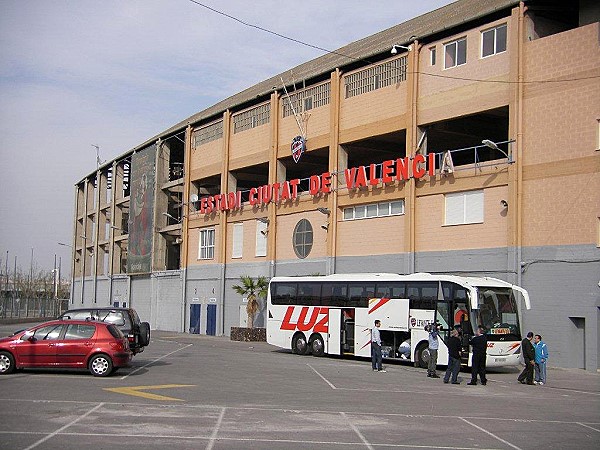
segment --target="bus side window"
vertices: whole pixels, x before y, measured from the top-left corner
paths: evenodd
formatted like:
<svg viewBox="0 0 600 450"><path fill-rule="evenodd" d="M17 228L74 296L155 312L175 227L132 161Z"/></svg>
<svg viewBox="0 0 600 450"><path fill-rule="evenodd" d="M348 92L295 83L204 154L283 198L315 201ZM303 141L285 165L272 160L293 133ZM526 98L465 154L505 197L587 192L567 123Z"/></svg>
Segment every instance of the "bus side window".
<svg viewBox="0 0 600 450"><path fill-rule="evenodd" d="M346 306L347 302L347 285L340 283L323 283L322 290L321 302L322 306L335 306L342 307Z"/></svg>
<svg viewBox="0 0 600 450"><path fill-rule="evenodd" d="M296 291L297 293L296 283L281 283L272 285L272 297L271 302L275 305L292 305L296 303Z"/></svg>
<svg viewBox="0 0 600 450"><path fill-rule="evenodd" d="M438 282L409 282L407 285L407 295L410 300L410 307L414 309L423 309L434 310L437 300Z"/></svg>
<svg viewBox="0 0 600 450"><path fill-rule="evenodd" d="M405 283L399 282L385 282L381 283L377 283L376 298L406 298L406 290Z"/></svg>
<svg viewBox="0 0 600 450"><path fill-rule="evenodd" d="M298 291L297 302L299 305L314 306L321 306L321 283L298 283Z"/></svg>
<svg viewBox="0 0 600 450"><path fill-rule="evenodd" d="M353 307L368 307L369 299L374 297L375 291L375 283L358 283L354 284L349 284L349 301L348 306Z"/></svg>

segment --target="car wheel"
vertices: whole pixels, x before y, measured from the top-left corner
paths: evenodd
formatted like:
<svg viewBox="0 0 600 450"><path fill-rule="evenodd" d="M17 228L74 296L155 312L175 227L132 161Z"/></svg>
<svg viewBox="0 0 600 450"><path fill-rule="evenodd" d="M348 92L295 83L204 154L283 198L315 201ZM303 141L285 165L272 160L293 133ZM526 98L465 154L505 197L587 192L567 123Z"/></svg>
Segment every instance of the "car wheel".
<svg viewBox="0 0 600 450"><path fill-rule="evenodd" d="M139 327L139 334L140 332L139 341L140 345L144 347L148 345L150 341L150 327L148 322L142 322Z"/></svg>
<svg viewBox="0 0 600 450"><path fill-rule="evenodd" d="M303 333L298 333L293 337L292 344L292 352L301 355L303 355L307 353L308 346L307 343L306 338Z"/></svg>
<svg viewBox="0 0 600 450"><path fill-rule="evenodd" d="M14 372L15 368L15 361L13 355L8 352L1 351L0 354L0 374L8 374Z"/></svg>
<svg viewBox="0 0 600 450"><path fill-rule="evenodd" d="M92 375L99 377L105 377L111 374L113 370L113 365L112 361L108 355L102 354L98 354L93 356L89 362L88 368Z"/></svg>
<svg viewBox="0 0 600 450"><path fill-rule="evenodd" d="M417 348L415 358L416 363L419 367L424 368L428 368L428 364L430 357L429 349L427 343L421 343Z"/></svg>
<svg viewBox="0 0 600 450"><path fill-rule="evenodd" d="M315 356L319 356L319 357L324 355L324 342L321 336L320 335L316 335L316 336L312 338L310 346L312 354Z"/></svg>

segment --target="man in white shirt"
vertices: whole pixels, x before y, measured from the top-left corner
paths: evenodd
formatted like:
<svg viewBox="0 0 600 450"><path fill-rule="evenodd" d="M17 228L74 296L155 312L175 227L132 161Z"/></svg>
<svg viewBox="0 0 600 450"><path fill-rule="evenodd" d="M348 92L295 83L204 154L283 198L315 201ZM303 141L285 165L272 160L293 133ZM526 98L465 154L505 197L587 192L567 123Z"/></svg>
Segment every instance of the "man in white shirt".
<svg viewBox="0 0 600 450"><path fill-rule="evenodd" d="M428 340L429 354L430 356L428 364L428 377L435 378L439 378L436 372L437 360L437 356L439 345L438 339L439 333L439 324L437 323L426 325L425 329L429 332Z"/></svg>
<svg viewBox="0 0 600 450"><path fill-rule="evenodd" d="M382 362L381 339L379 329L381 325L380 320L375 320L374 324L376 324L372 330L371 346L372 362L372 367L373 371L382 372L386 372L382 367Z"/></svg>

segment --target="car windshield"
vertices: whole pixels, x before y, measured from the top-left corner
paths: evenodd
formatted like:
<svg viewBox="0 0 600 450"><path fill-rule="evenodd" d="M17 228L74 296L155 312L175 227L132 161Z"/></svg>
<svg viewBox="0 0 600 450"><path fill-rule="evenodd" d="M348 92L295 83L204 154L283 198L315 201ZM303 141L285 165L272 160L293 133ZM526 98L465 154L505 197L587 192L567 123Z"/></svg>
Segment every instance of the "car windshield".
<svg viewBox="0 0 600 450"><path fill-rule="evenodd" d="M124 315L122 311L114 311L100 311L99 316L101 321L113 324L117 326L125 326L125 320Z"/></svg>
<svg viewBox="0 0 600 450"><path fill-rule="evenodd" d="M493 287L478 287L478 306L477 315L478 323L486 327L488 336L488 340L520 340L520 327L518 315L517 304L513 290L509 288Z"/></svg>
<svg viewBox="0 0 600 450"><path fill-rule="evenodd" d="M34 337L38 340L56 340L59 336L62 329L62 324L55 324L41 327L36 329L30 329L25 332L21 338L21 340L26 340L30 338L30 337Z"/></svg>

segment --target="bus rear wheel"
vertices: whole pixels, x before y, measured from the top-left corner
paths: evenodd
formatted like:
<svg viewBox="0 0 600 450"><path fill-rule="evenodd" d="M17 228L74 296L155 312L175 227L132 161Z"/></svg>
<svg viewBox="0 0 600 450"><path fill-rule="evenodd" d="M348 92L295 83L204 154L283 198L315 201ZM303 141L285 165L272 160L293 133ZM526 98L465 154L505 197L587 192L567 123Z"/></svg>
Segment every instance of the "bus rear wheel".
<svg viewBox="0 0 600 450"><path fill-rule="evenodd" d="M428 363L430 358L429 349L427 343L422 343L417 347L415 357L415 361L417 366L423 368L428 368Z"/></svg>
<svg viewBox="0 0 600 450"><path fill-rule="evenodd" d="M311 351L314 356L323 356L324 354L324 343L322 337L319 335L317 335L312 338L310 348L311 346Z"/></svg>
<svg viewBox="0 0 600 450"><path fill-rule="evenodd" d="M303 355L307 353L308 347L308 346L306 338L303 333L298 333L293 337L292 342L292 352L296 354Z"/></svg>

